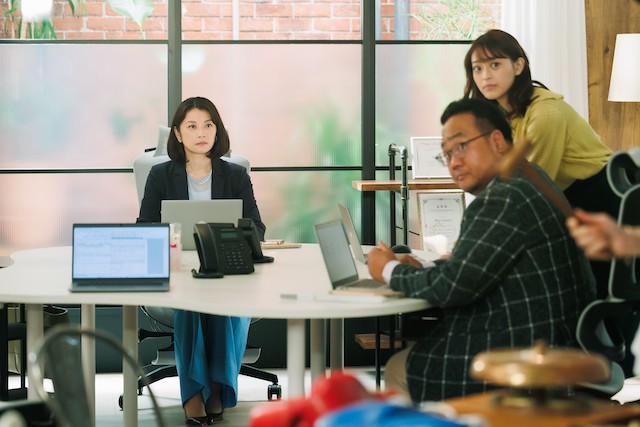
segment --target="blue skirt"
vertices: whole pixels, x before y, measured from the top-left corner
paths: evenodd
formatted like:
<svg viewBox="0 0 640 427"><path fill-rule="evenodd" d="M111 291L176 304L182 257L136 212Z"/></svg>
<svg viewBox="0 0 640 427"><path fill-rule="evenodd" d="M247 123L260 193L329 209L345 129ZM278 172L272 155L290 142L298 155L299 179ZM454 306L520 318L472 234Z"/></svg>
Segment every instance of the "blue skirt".
<svg viewBox="0 0 640 427"><path fill-rule="evenodd" d="M238 378L247 341L248 331L251 318L221 316L205 314L181 310L176 310L174 318L174 333L176 365L179 378L182 405L197 393L202 393L202 397L205 404L211 395L210 386L212 382L220 383L222 387L222 402L223 408L233 407L237 404L238 388Z"/></svg>

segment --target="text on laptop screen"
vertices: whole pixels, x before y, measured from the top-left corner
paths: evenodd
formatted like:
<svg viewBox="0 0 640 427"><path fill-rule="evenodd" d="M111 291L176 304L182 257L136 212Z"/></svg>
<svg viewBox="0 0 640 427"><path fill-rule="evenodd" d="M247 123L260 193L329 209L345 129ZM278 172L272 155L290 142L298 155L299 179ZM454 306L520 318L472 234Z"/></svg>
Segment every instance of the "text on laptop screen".
<svg viewBox="0 0 640 427"><path fill-rule="evenodd" d="M75 225L73 235L73 279L102 278L158 278L169 277L169 258L167 253L169 249L169 234L167 225L152 226L99 226L83 226Z"/></svg>

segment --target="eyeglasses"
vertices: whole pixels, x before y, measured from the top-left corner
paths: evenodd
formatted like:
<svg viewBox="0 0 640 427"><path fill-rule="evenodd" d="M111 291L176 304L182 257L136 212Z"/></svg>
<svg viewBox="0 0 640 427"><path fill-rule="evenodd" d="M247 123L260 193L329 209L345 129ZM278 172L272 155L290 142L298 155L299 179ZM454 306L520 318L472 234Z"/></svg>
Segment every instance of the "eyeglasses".
<svg viewBox="0 0 640 427"><path fill-rule="evenodd" d="M459 143L449 150L441 153L435 156L435 159L441 163L445 168L449 164L452 158L462 159L465 155L467 149L467 145L472 142L493 132L494 128L468 140Z"/></svg>

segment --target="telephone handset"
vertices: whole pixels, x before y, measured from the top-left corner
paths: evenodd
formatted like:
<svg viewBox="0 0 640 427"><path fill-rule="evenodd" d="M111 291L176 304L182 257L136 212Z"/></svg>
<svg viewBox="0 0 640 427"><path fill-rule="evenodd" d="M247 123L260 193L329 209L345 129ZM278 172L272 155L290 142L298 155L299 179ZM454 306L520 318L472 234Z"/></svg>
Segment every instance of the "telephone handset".
<svg viewBox="0 0 640 427"><path fill-rule="evenodd" d="M242 230L251 250L251 256L254 263L270 263L274 261L274 257L263 255L260 240L254 221L250 218L240 218L238 221L238 228Z"/></svg>
<svg viewBox="0 0 640 427"><path fill-rule="evenodd" d="M194 238L200 262L200 271L191 270L194 277L213 278L219 278L227 274L246 274L254 272L254 268L250 249L242 231L232 224L216 223L197 223L194 227Z"/></svg>

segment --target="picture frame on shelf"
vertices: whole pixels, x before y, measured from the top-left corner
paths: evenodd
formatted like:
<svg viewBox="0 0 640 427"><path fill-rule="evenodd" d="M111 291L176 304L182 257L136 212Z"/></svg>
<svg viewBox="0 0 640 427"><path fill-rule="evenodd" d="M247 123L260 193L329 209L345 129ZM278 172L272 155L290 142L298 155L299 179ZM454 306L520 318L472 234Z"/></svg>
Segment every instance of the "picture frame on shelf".
<svg viewBox="0 0 640 427"><path fill-rule="evenodd" d="M464 191L438 190L431 190L429 191L422 191L417 193L418 210L420 221L420 234L423 244L423 250L440 254L450 253L459 236L462 217L466 207Z"/></svg>
<svg viewBox="0 0 640 427"><path fill-rule="evenodd" d="M410 143L411 147L412 169L414 179L430 178L450 178L451 176L447 167L441 164L435 157L442 152L441 141L441 137L430 136L428 137L411 137Z"/></svg>

